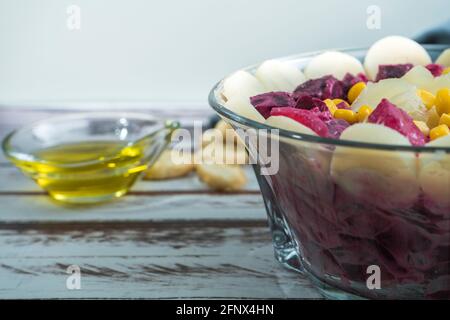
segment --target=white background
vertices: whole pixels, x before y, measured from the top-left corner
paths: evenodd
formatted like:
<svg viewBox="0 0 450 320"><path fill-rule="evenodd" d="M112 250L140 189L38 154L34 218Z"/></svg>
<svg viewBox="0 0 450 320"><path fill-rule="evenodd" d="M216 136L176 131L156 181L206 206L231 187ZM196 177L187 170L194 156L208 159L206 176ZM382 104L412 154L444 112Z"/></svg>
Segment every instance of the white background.
<svg viewBox="0 0 450 320"><path fill-rule="evenodd" d="M368 45L380 37L391 34L413 36L449 18L449 0L392 1L382 0L301 1L288 0L101 0L0 0L0 104L14 104L19 105L51 101L129 101L159 103L197 103L206 105L207 92L218 79L240 67L269 58L324 48ZM368 30L366 26L366 8L374 3L382 9L381 30ZM71 31L66 27L67 7L73 3L81 7L81 31Z"/></svg>

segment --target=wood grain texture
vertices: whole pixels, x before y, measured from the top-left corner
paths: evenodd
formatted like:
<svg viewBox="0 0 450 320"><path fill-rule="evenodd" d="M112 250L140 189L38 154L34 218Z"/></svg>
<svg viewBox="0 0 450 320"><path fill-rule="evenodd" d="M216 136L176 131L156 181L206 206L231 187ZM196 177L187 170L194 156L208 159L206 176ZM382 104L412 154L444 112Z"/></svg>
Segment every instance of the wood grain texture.
<svg viewBox="0 0 450 320"><path fill-rule="evenodd" d="M297 273L283 269L273 258L270 237L265 222L245 221L172 221L174 222L104 223L37 224L0 224L0 245L3 249L0 255L0 298L23 298L27 297L56 298L239 298L319 298L318 293ZM81 290L66 290L65 283L67 278L66 267L75 264L81 268Z"/></svg>
<svg viewBox="0 0 450 320"><path fill-rule="evenodd" d="M124 221L169 220L232 219L239 220L244 219L265 220L265 214L264 205L256 181L250 168L246 170L249 182L244 190L231 193L221 193L210 190L197 178L195 174L179 179L163 181L139 181L133 188L131 192L122 198L115 201L99 205L89 206L65 206L60 203L56 203L32 181L11 165L0 167L0 222L39 222L74 221Z"/></svg>
<svg viewBox="0 0 450 320"><path fill-rule="evenodd" d="M193 175L180 179L164 181L141 181L124 198L102 205L78 207L57 205L31 181L0 157L0 298L229 298L320 298L319 294L302 275L282 268L274 259L270 233L267 226L264 205L251 169L246 169L250 182L244 190L229 194L219 193L209 190ZM0 136L21 125L59 112L52 110L22 110L0 109ZM66 286L68 265L78 265L81 269L81 290L68 290ZM206 116L203 110L189 112L186 122ZM171 116L161 110L162 117Z"/></svg>

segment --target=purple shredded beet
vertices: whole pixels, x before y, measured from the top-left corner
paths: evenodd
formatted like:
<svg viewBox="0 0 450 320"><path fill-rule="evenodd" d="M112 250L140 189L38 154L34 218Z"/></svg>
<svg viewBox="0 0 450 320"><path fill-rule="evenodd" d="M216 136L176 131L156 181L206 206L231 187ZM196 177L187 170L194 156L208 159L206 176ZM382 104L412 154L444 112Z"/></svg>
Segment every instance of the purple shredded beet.
<svg viewBox="0 0 450 320"><path fill-rule="evenodd" d="M266 189L267 194L276 194L278 203L285 211L285 217L289 227L300 243L305 261L321 278L331 274L337 278L336 283L350 290L357 281L363 288L367 280L367 266L374 264L380 267L384 293L377 298L402 298L409 297L446 299L450 298L450 256L449 227L448 218L430 215L424 207L420 195L413 206L385 206L384 198L373 196L364 199L356 193L349 193L333 180L330 175L323 174L323 169L313 157L306 157L288 145L280 147L280 172L270 177L271 188ZM359 291L367 297L374 291ZM388 198L392 198L395 204L397 194L390 194ZM366 189L370 190L372 186L369 182Z"/></svg>
<svg viewBox="0 0 450 320"><path fill-rule="evenodd" d="M309 95L305 95L298 98L295 107L301 109L305 109L309 110L315 108L317 108L322 111L328 110L326 104L320 99Z"/></svg>
<svg viewBox="0 0 450 320"><path fill-rule="evenodd" d="M432 73L434 77L438 77L442 75L443 71L445 68L445 67L439 64L429 64L425 66L427 67L426 68Z"/></svg>
<svg viewBox="0 0 450 320"><path fill-rule="evenodd" d="M351 109L349 105L344 101L339 103L335 106L339 109L345 109L349 110Z"/></svg>
<svg viewBox="0 0 450 320"><path fill-rule="evenodd" d="M362 73L358 73L356 76L352 74L348 73L347 72L342 81L344 89L344 93L349 93L348 92L352 86L359 82L363 82L366 83L368 82L368 78ZM347 94L346 94L346 98L347 98Z"/></svg>
<svg viewBox="0 0 450 320"><path fill-rule="evenodd" d="M333 119L333 117L331 113L328 109L328 108L324 110L319 108L320 107L315 107L311 109L311 113L312 112L318 116L321 120L325 122L329 121Z"/></svg>
<svg viewBox="0 0 450 320"><path fill-rule="evenodd" d="M426 139L424 135L420 130L414 123L412 117L408 115L405 111L397 107L386 99L383 99L376 108L371 114L368 119L369 123L381 124L397 131L408 138L411 144L418 146L424 145L426 143Z"/></svg>
<svg viewBox="0 0 450 320"><path fill-rule="evenodd" d="M413 64L407 63L409 64L397 64L383 65L379 65L379 70L375 81L379 81L384 79L393 78L400 78L404 75L411 69L413 68Z"/></svg>
<svg viewBox="0 0 450 320"><path fill-rule="evenodd" d="M365 83L369 82L369 80L365 74L363 73L358 73L356 77L355 78L356 82L355 83L359 82L363 82Z"/></svg>
<svg viewBox="0 0 450 320"><path fill-rule="evenodd" d="M328 129L326 125L323 120L321 120L319 116L314 112L310 110L301 109L289 107L283 107L279 108L272 108L270 116L285 116L290 118L300 123L309 128L320 136L324 137L328 136Z"/></svg>
<svg viewBox="0 0 450 320"><path fill-rule="evenodd" d="M327 124L328 130L328 134L330 138L333 138L338 139L342 133L346 128L350 126L350 124L346 121L342 119L330 119L329 121L325 121L326 126Z"/></svg>
<svg viewBox="0 0 450 320"><path fill-rule="evenodd" d="M339 98L344 98L345 94L344 95L343 83L331 75L327 75L317 79L313 79L309 80L298 86L295 90L293 94L294 98L297 100L303 96L311 96L317 98L321 100Z"/></svg>
<svg viewBox="0 0 450 320"><path fill-rule="evenodd" d="M258 111L264 118L268 118L270 116L270 112L272 108L281 107L295 107L295 102L290 93L284 92L270 92L264 93L250 98L251 103Z"/></svg>

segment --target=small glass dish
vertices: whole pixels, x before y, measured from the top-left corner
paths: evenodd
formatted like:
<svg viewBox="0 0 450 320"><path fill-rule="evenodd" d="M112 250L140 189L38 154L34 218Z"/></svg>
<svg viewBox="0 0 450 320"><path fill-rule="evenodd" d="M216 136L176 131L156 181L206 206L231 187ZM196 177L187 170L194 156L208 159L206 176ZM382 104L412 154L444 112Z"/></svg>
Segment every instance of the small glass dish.
<svg viewBox="0 0 450 320"><path fill-rule="evenodd" d="M268 133L268 138L279 145L279 170L273 175L261 175L264 162L255 164L254 168L266 206L276 259L286 267L307 275L326 297L341 299L376 298L381 299L450 299L450 147L416 147L366 143L326 138L279 129L277 135ZM266 150L245 137L248 129L267 132L275 128L254 121L236 114L224 106L225 102L222 93L223 79L210 91L209 102L213 109L241 135L253 159L264 158ZM314 57L321 52L313 52L279 59L302 69ZM436 45L424 45L434 60L448 46ZM339 50L363 60L368 49ZM257 65L243 69L254 74Z"/></svg>
<svg viewBox="0 0 450 320"><path fill-rule="evenodd" d="M10 133L4 140L2 145L5 156L27 176L31 178L53 198L61 202L78 204L103 202L122 196L130 189L137 179L158 157L170 141L171 134L179 126L177 122L161 121L147 114L112 112L97 112L66 115L49 118L23 127Z"/></svg>

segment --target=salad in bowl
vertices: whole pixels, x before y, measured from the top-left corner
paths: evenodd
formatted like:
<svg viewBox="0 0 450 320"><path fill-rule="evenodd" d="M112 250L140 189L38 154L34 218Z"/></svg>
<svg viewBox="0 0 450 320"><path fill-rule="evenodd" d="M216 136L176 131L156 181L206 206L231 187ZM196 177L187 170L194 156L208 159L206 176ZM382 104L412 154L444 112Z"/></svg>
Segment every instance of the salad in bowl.
<svg viewBox="0 0 450 320"><path fill-rule="evenodd" d="M210 93L210 103L217 113L241 133L249 129L272 130L269 139L279 142L277 158L280 166L275 174L262 174L262 164L256 163L254 167L266 205L276 258L286 266L306 274L326 296L334 298L429 299L450 298L450 49L439 45L421 45L410 39L399 36L389 36L378 41L366 49L329 50L270 60L235 72L218 83ZM250 146L246 139L249 152L256 159L262 150Z"/></svg>

